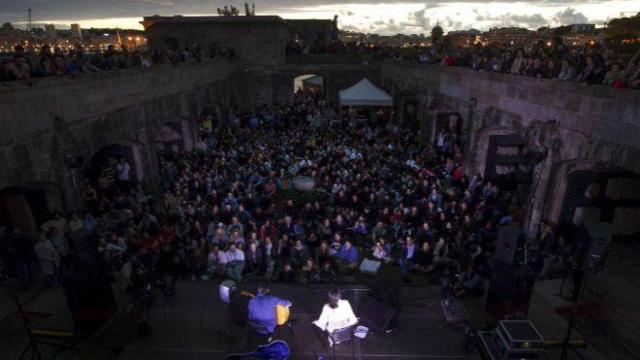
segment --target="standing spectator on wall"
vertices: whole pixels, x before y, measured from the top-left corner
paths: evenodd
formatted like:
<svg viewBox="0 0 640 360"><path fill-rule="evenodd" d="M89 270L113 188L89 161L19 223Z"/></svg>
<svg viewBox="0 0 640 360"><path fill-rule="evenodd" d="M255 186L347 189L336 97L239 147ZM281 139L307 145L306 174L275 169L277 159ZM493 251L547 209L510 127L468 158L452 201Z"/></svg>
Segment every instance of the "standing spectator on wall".
<svg viewBox="0 0 640 360"><path fill-rule="evenodd" d="M592 55L588 55L586 58L586 63L584 68L578 75L575 80L578 82L582 82L588 84L600 84L604 80L605 70L602 61L601 57Z"/></svg>
<svg viewBox="0 0 640 360"><path fill-rule="evenodd" d="M29 65L25 60L23 56L19 54L15 54L13 61L9 62L5 65L5 71L7 75L10 80L28 80L31 76L31 69Z"/></svg>
<svg viewBox="0 0 640 360"><path fill-rule="evenodd" d="M618 62L613 62L610 69L604 76L603 85L611 86L617 88L621 88L626 87L626 74L622 67L622 64Z"/></svg>
<svg viewBox="0 0 640 360"><path fill-rule="evenodd" d="M630 61L628 66L626 70L627 82L627 87L629 88L636 89L640 88L640 50Z"/></svg>
<svg viewBox="0 0 640 360"><path fill-rule="evenodd" d="M574 79L576 75L576 70L571 61L569 58L566 58L562 60L560 70L558 74L558 79L561 80L565 81L569 81Z"/></svg>
<svg viewBox="0 0 640 360"><path fill-rule="evenodd" d="M516 55L511 65L510 72L511 74L516 75L522 75L526 64L526 59L524 53L524 49L520 48L516 50Z"/></svg>
<svg viewBox="0 0 640 360"><path fill-rule="evenodd" d="M544 79L553 79L558 78L559 72L558 68L556 64L556 60L553 58L548 58L545 62L545 63L542 74Z"/></svg>

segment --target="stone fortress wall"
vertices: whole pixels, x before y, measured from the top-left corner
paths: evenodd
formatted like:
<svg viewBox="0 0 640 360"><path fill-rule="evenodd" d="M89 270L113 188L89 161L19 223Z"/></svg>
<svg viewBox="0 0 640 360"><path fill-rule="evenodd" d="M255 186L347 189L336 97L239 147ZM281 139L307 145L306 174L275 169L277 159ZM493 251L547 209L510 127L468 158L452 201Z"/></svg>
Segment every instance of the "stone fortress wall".
<svg viewBox="0 0 640 360"><path fill-rule="evenodd" d="M0 169L0 188L16 187L44 190L50 210L76 210L82 203L78 184L80 170L69 164L72 156L81 156L86 166L94 154L106 145L125 144L133 148L137 160L136 176L142 180L153 182L157 171L156 140L164 124L168 122L178 123L185 144L193 144L195 131L194 125L205 108L227 108L230 100L229 79L236 66L226 59L195 64L172 66L157 66L147 69L138 68L99 73L83 74L73 77L37 79L30 85L25 82L0 83Z"/></svg>
<svg viewBox="0 0 640 360"><path fill-rule="evenodd" d="M615 180L605 182L609 191L614 192L622 186L622 194L613 196L625 200L640 199L640 182L620 173L625 171L640 175L640 92L600 86L586 86L582 84L474 71L462 68L412 64L386 63L382 66L382 84L395 98L396 112L401 120L405 115L404 106L411 101L416 105L422 136L428 141L434 141L438 131L440 114L454 114L460 121L466 144L465 172L469 174L479 173L484 176L488 171L492 136L509 135L521 138L524 148L544 154L544 160L536 165L530 220L531 232L541 219L548 217L556 221L561 220L565 197L569 188L570 174L580 171L616 172ZM619 209L620 213L628 213L617 221L640 219L640 208L635 210Z"/></svg>

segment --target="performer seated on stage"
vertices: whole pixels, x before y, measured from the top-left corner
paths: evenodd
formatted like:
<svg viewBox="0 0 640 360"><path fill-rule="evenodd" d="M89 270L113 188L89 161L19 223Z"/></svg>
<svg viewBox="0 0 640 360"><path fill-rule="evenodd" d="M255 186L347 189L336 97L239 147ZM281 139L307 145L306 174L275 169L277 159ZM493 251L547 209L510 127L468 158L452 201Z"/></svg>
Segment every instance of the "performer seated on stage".
<svg viewBox="0 0 640 360"><path fill-rule="evenodd" d="M319 318L312 323L324 332L330 333L337 329L338 329L357 324L358 320L354 313L348 300L341 300L341 291L337 288L333 288L328 294L329 302L324 305L322 312ZM329 345L331 345L331 341L329 338Z"/></svg>
<svg viewBox="0 0 640 360"><path fill-rule="evenodd" d="M289 300L282 299L268 294L269 290L266 284L260 283L256 296L251 299L248 306L249 318L249 322L264 326L267 329L265 335L273 332L277 324L276 313L276 306L279 305L289 308L292 304Z"/></svg>

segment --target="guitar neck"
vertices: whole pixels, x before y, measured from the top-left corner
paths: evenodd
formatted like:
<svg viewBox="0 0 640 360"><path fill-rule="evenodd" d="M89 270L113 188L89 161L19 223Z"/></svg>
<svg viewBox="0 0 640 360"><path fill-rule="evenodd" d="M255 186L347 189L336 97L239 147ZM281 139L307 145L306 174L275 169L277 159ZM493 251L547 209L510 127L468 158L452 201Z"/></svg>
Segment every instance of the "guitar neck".
<svg viewBox="0 0 640 360"><path fill-rule="evenodd" d="M254 360L256 357L256 352L252 352L254 353L238 354L228 355L226 356L226 360Z"/></svg>

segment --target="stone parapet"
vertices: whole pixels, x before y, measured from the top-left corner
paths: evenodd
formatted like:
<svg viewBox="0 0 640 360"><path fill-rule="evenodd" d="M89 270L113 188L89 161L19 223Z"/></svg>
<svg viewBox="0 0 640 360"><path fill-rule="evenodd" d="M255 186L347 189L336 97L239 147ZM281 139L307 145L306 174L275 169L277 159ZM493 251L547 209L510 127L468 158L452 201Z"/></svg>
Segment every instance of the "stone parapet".
<svg viewBox="0 0 640 360"><path fill-rule="evenodd" d="M383 81L400 89L409 89L415 91L422 88L447 98L468 102L472 99L484 108L498 108L500 112L517 116L521 126L525 127L536 121L556 121L560 130L593 140L601 140L611 143L640 149L638 138L640 131L640 91L625 89L619 89L598 85L584 85L579 83L545 79L540 79L497 73L473 71L469 69L428 64L415 64L387 62L382 65Z"/></svg>
<svg viewBox="0 0 640 360"><path fill-rule="evenodd" d="M162 65L146 68L135 68L94 73L87 73L71 76L33 79L29 82L24 81L0 83L0 116L2 125L0 132L0 144L6 144L39 132L51 131L54 127L54 119L60 119L65 125L81 120L96 119L121 109L142 104L157 99L194 90L230 77L235 68L234 64L228 60L218 59L194 64Z"/></svg>

